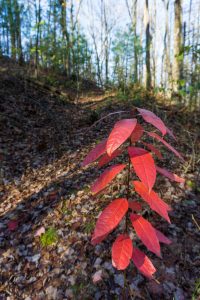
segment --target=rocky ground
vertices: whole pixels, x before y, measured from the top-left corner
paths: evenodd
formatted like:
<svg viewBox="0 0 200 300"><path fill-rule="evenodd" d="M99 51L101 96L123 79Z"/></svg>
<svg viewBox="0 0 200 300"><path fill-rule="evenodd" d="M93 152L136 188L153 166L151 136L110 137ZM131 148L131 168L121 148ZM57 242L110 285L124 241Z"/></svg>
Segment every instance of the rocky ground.
<svg viewBox="0 0 200 300"><path fill-rule="evenodd" d="M62 102L51 92L34 87L21 78L1 71L0 90L1 162L0 193L1 200L0 207L0 299L14 300L59 299L122 299L124 283L124 274L112 268L110 248L120 227L110 234L108 239L95 247L90 244L91 234L100 211L114 198L124 194L124 173L120 174L115 182L102 194L94 199L90 192L90 186L100 173L95 164L83 169L80 164L87 153L94 145L108 134L114 123L120 116L105 119L95 126L91 126L97 119L119 109L129 109L132 104L131 100L125 103L119 101L114 98L95 101L83 101L77 105L71 102ZM144 213L156 227L166 234L172 241L171 246L162 245L162 260L148 252L157 270L155 280L149 281L139 274L132 264L127 270L126 299L199 299L200 285L200 232L198 227L200 223L199 199L199 117L196 111L192 114L156 104L152 101L147 106L153 106L167 121L168 126L174 129L178 137L178 142L175 146L184 154L186 160L183 164L167 151L163 151L164 158L161 164L186 178L186 184L173 184L163 177L158 176L156 187L165 201L171 204L173 210L170 214L172 225L168 224L145 206ZM137 239L137 244L146 252L145 248ZM132 231L131 237L136 238ZM141 107L147 104L141 103Z"/></svg>

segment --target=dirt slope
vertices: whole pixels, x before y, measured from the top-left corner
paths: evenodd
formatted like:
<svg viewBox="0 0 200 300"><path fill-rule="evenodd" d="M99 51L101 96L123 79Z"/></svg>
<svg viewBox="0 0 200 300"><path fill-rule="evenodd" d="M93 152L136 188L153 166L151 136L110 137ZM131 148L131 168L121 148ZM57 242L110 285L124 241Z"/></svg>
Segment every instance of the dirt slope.
<svg viewBox="0 0 200 300"><path fill-rule="evenodd" d="M0 75L0 112L1 144L0 231L0 260L1 274L0 299L35 299L121 299L123 283L123 275L112 268L110 253L110 248L118 230L111 234L106 242L94 247L90 243L91 234L97 217L102 208L114 197L119 197L118 187L122 192L124 184L123 179L109 187L104 195L96 199L92 198L89 189L91 182L102 172L96 169L94 165L85 169L81 169L80 162L95 143L106 136L114 122L120 116L115 116L112 121L108 118L96 126L89 128L98 118L118 109L128 109L133 102L123 103L114 98L110 100L104 97L99 101L99 95L77 105L70 101L62 102L55 94L36 85L30 84L22 77L10 72L2 64ZM157 281L149 281L139 274L133 266L128 269L127 279L130 287L128 299L191 299L199 278L200 260L199 256L200 244L200 233L194 220L200 225L198 177L198 124L198 117L185 115L185 119L175 108L173 112L164 106L160 114L168 117L168 124L177 131L181 151L185 153L186 161L184 168L168 151L164 156L163 165L187 178L189 184L180 186L172 184L166 179L158 176L156 190L162 190L162 196L174 209L171 215L172 224L168 225L159 217L145 209L145 213L158 229L162 230L172 241L172 245L162 247L163 260L149 254L158 271L156 275ZM44 230L55 228L57 236L55 245L43 247L39 235ZM103 279L98 283L94 284L91 277L98 271ZM195 126L191 126L191 121L196 122Z"/></svg>

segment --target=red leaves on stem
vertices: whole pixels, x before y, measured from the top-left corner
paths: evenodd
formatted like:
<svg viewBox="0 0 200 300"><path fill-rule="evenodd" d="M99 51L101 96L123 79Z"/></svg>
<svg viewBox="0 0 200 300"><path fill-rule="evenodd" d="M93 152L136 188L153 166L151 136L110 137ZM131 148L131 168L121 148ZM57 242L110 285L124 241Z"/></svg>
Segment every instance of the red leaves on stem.
<svg viewBox="0 0 200 300"><path fill-rule="evenodd" d="M153 275L156 271L156 270L149 258L141 251L138 249L134 247L133 248L133 253L132 258L133 262L139 271L145 276L150 279L154 278L153 277Z"/></svg>
<svg viewBox="0 0 200 300"><path fill-rule="evenodd" d="M158 239L156 234L155 229L150 223L141 216L136 214L131 214L130 217L132 224L138 236L142 241L147 248L158 256L161 257L159 240Z"/></svg>
<svg viewBox="0 0 200 300"><path fill-rule="evenodd" d="M119 270L123 270L126 269L130 262L132 255L133 248L131 239L126 234L123 234L119 235L113 244L112 249L112 262L113 266Z"/></svg>
<svg viewBox="0 0 200 300"><path fill-rule="evenodd" d="M152 112L148 110L144 109L137 108L137 109L143 118L146 122L151 124L155 127L160 131L161 131L161 132L163 136L167 133L167 129L165 125L162 120L158 117Z"/></svg>
<svg viewBox="0 0 200 300"><path fill-rule="evenodd" d="M165 244L169 244L167 245L171 244L171 242L163 233L156 229L155 230L156 234L159 241L160 242Z"/></svg>
<svg viewBox="0 0 200 300"><path fill-rule="evenodd" d="M143 145L144 145L152 152L160 159L163 159L161 152L155 147L151 144L143 142L142 141Z"/></svg>
<svg viewBox="0 0 200 300"><path fill-rule="evenodd" d="M112 166L111 167L105 170L95 182L92 186L91 189L92 193L95 194L99 193L102 190L116 177L116 175L124 169L126 165L124 164L120 164Z"/></svg>
<svg viewBox="0 0 200 300"><path fill-rule="evenodd" d="M137 175L140 179L150 191L154 185L156 178L156 170L154 161L150 153L144 149L143 148L133 147L129 147L128 150L129 155L134 169Z"/></svg>
<svg viewBox="0 0 200 300"><path fill-rule="evenodd" d="M186 180L173 173L163 168L161 168L157 166L156 165L156 170L161 174L168 178L172 181L178 182L180 183L184 183L185 181Z"/></svg>
<svg viewBox="0 0 200 300"><path fill-rule="evenodd" d="M124 198L120 198L111 202L103 211L98 218L94 232L92 236L92 244L95 245L104 240L112 230L114 230L126 214L129 208L133 211L130 215L131 222L138 236L148 249L160 257L161 257L160 247L160 243L170 244L171 242L163 233L156 229L145 219L141 215L135 214L142 209L140 202L128 200ZM184 179L169 171L163 168L156 166L150 152L142 148L136 147L128 147L128 153L135 172L141 181L133 181L135 190L151 208L170 223L168 213L172 208L162 200L157 193L152 190L156 179L156 171L173 181L180 182L184 182ZM144 133L144 129L141 125L137 123L137 119L123 119L115 124L107 140L104 140L100 143L87 155L82 164L83 167L99 158L98 165L100 168L122 153L123 149L118 149L129 137L132 143L138 142ZM127 268L132 258L134 264L143 275L151 280L156 270L151 261L143 252L133 246L130 237L126 234L128 222L125 222L124 233L118 236L112 246L112 260L113 266L119 270L123 270ZM92 193L96 195L100 192L125 168L126 164L117 164L105 170L92 186ZM162 120L153 113L145 109L137 108L138 112L146 122L151 124L159 130L163 136L167 134L176 139L171 130L166 127ZM161 142L177 156L183 159L176 149L175 149L156 133L152 132L147 132L149 136ZM142 144L159 158L162 159L162 154L154 145L141 141ZM101 274L95 273L94 281L101 280ZM127 194L129 194L129 173L128 175ZM10 230L14 230L11 223Z"/></svg>
<svg viewBox="0 0 200 300"><path fill-rule="evenodd" d="M119 198L111 202L103 211L99 217L97 221L96 225L92 238L92 244L95 245L99 243L117 226L126 213L128 209L128 203L127 199L123 198Z"/></svg>
<svg viewBox="0 0 200 300"><path fill-rule="evenodd" d="M142 136L144 132L144 130L142 126L138 123L137 123L131 135L131 141L132 143L136 143Z"/></svg>
<svg viewBox="0 0 200 300"><path fill-rule="evenodd" d="M91 150L85 158L83 162L82 161L82 165L83 167L93 162L103 154L106 150L106 145L107 139L104 140L95 146L95 148Z"/></svg>
<svg viewBox="0 0 200 300"><path fill-rule="evenodd" d="M117 149L117 150L113 152L111 156L107 156L109 155L106 153L101 157L98 163L98 166L101 167L108 163L113 159L122 153L122 150Z"/></svg>
<svg viewBox="0 0 200 300"><path fill-rule="evenodd" d="M161 199L160 198L157 193L152 190L149 194L149 192L147 188L142 182L138 181L133 181L133 184L137 193L148 203L152 210L156 211L156 212L170 223L171 223L168 215L168 211L172 210L170 209L172 208L168 205Z"/></svg>
<svg viewBox="0 0 200 300"><path fill-rule="evenodd" d="M110 157L114 151L118 148L129 138L135 127L137 123L137 120L135 119L123 119L123 120L116 122L116 123L108 138L106 147L107 153Z"/></svg>
<svg viewBox="0 0 200 300"><path fill-rule="evenodd" d="M129 208L133 211L140 211L142 208L142 206L139 202L135 201L131 201L130 199L129 204Z"/></svg>
<svg viewBox="0 0 200 300"><path fill-rule="evenodd" d="M156 139L161 142L170 150L178 157L183 161L184 161L184 160L180 153L173 147L168 143L161 137L157 134L153 132L148 132L148 135Z"/></svg>

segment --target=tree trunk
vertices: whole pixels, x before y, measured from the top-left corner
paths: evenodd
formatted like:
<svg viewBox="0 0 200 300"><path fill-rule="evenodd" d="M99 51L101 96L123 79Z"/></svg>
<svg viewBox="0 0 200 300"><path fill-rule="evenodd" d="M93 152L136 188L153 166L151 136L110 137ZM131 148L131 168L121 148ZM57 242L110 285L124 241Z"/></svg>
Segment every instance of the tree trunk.
<svg viewBox="0 0 200 300"><path fill-rule="evenodd" d="M36 33L36 37L35 54L35 74L36 78L38 77L38 73L39 57L39 34L40 30L41 14L41 3L40 1L42 0L39 0L38 9L37 11L37 6L35 2L36 16L36 25L37 29Z"/></svg>
<svg viewBox="0 0 200 300"><path fill-rule="evenodd" d="M23 63L23 54L22 50L21 33L21 25L20 10L19 5L17 0L14 1L15 17L15 25L16 35L17 51L18 55L18 59L20 63Z"/></svg>
<svg viewBox="0 0 200 300"><path fill-rule="evenodd" d="M165 3L165 27L164 44L164 50L162 62L163 64L163 72L165 75L165 88L169 88L170 87L171 75L171 70L170 53L170 39L169 22L168 14L169 12L169 0L166 0Z"/></svg>
<svg viewBox="0 0 200 300"><path fill-rule="evenodd" d="M8 17L9 24L9 28L11 40L11 57L14 59L16 59L16 40L15 29L14 18L12 9L12 5L11 0L7 0Z"/></svg>
<svg viewBox="0 0 200 300"><path fill-rule="evenodd" d="M145 0L144 16L145 26L146 44L146 57L145 61L146 65L146 87L148 90L151 89L152 86L151 81L151 72L150 55L151 38L150 31L149 13L149 1L147 0Z"/></svg>
<svg viewBox="0 0 200 300"><path fill-rule="evenodd" d="M105 41L104 45L105 49L105 79L107 85L109 80L108 73L109 71L108 67L109 57L109 53L108 36L108 27L107 18L105 2L104 3L104 12L103 10L104 16L104 20L105 36Z"/></svg>
<svg viewBox="0 0 200 300"><path fill-rule="evenodd" d="M64 66L67 76L70 76L71 72L71 59L70 42L70 38L69 33L67 27L67 9L66 11L67 5L67 1L65 0L60 0L61 12L61 21L62 35L64 43Z"/></svg>
<svg viewBox="0 0 200 300"><path fill-rule="evenodd" d="M179 89L179 86L181 77L182 67L182 61L179 56L181 52L182 44L182 0L175 0L174 7L175 16L174 23L174 53L173 72L173 88L176 93Z"/></svg>

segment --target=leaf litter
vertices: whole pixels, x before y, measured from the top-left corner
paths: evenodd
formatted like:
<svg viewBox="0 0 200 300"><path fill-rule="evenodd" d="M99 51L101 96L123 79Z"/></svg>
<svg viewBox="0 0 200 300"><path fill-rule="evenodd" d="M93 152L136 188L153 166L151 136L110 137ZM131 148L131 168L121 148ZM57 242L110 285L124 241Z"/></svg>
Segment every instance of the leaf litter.
<svg viewBox="0 0 200 300"><path fill-rule="evenodd" d="M119 271L114 270L110 262L110 253L106 250L114 241L114 235L109 234L108 239L95 247L91 246L91 237L98 214L114 199L107 196L110 189L115 198L120 197L118 190L123 190L123 176L119 178L119 182L113 182L103 195L93 198L90 192L91 182L100 175L100 171L92 165L83 171L79 164L94 145L93 140L97 143L106 137L111 126L109 119L104 119L102 124L92 128L86 135L84 130L90 127L90 114L87 103L80 103L78 107L71 103L61 104L56 98L42 91L33 90L30 86L27 90L21 81L15 77L1 78L0 105L3 118L1 125L2 130L1 141L3 145L1 152L1 181L0 194L1 198L0 211L0 251L1 283L0 296L8 300L23 299L82 299L86 297L90 299L110 299L110 297L120 297L124 285L122 275ZM192 296L199 275L200 263L200 233L191 216L200 224L198 192L194 187L188 188L182 184L177 188L167 179L159 176L157 186L162 192L162 196L173 208L169 218L173 221L169 228L167 224L154 214L153 219L154 226L169 237L172 243L162 249L163 261L151 254L149 256L157 270L156 277L160 284L144 279L136 270L128 269L127 280L130 286L131 293L139 299L146 299L147 295L151 295L152 299L172 299L173 297L185 299ZM56 242L42 247L41 238L49 228L54 228L56 233ZM113 106L100 107L102 116L125 105L113 101ZM162 167L166 167L180 174L176 169L176 165L167 154L162 163ZM176 134L185 149L182 153L187 152L188 140L181 135L181 125L177 125ZM196 182L197 171L190 168L186 175L187 179L192 182ZM14 90L5 88L8 81L12 83ZM140 197L132 193L133 199L139 201ZM144 213L151 214L147 205ZM121 164L120 157L116 157L115 161ZM101 262L94 264L99 256ZM188 160L191 154L188 150L187 156ZM94 103L94 109L99 105Z"/></svg>

